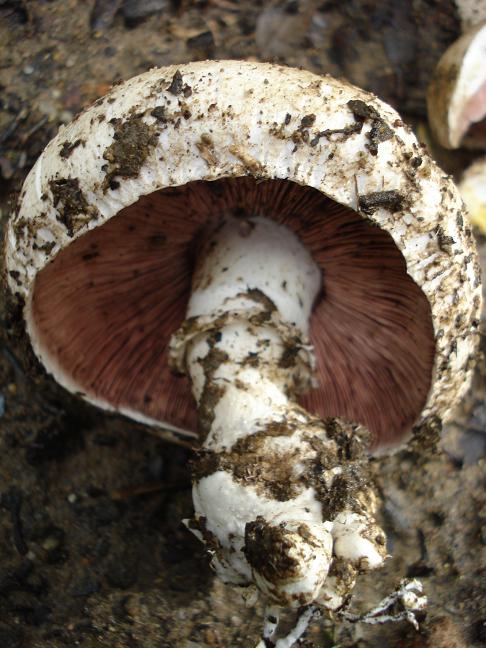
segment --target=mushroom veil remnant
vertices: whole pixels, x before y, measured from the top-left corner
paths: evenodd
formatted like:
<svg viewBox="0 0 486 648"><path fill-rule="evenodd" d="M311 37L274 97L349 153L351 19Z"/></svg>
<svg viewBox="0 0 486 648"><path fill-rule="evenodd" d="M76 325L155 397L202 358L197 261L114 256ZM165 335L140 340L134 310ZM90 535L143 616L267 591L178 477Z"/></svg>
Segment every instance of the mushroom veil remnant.
<svg viewBox="0 0 486 648"><path fill-rule="evenodd" d="M201 441L192 465L195 514L186 524L206 545L215 571L225 582L259 588L269 607L264 632L266 646L275 641L279 608L303 609L294 633L275 642L277 646L290 646L304 630L316 608L344 612L359 574L381 567L387 555L385 535L375 520L377 501L367 470L366 451L382 452L414 438L417 444L436 434L467 387L475 357L481 286L474 244L456 188L418 144L397 113L375 97L341 81L275 65L221 60L153 70L119 85L73 121L46 148L24 183L18 210L9 222L6 244L7 275L11 298L21 310L35 355L60 384L93 403L165 430L167 437ZM409 582L390 600L403 602L404 617L413 620L410 610L424 604Z"/></svg>

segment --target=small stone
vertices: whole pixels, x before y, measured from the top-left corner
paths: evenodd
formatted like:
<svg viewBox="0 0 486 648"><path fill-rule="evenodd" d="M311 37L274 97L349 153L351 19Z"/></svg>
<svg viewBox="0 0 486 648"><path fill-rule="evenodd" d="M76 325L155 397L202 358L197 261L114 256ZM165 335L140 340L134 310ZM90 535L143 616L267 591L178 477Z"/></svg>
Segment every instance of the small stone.
<svg viewBox="0 0 486 648"><path fill-rule="evenodd" d="M74 116L72 112L68 110L65 110L60 113L59 117L60 121L67 124L68 123L72 121Z"/></svg>
<svg viewBox="0 0 486 648"><path fill-rule="evenodd" d="M201 50L205 52L210 52L214 49L215 45L214 38L212 32L208 30L187 39L187 46L192 49Z"/></svg>
<svg viewBox="0 0 486 648"><path fill-rule="evenodd" d="M14 168L12 164L8 158L4 157L0 157L0 175L3 179L8 180L12 178L15 172Z"/></svg>
<svg viewBox="0 0 486 648"><path fill-rule="evenodd" d="M163 11L169 8L169 4L168 0L124 0L121 10L126 20L138 20Z"/></svg>
<svg viewBox="0 0 486 648"><path fill-rule="evenodd" d="M47 116L50 120L54 120L57 116L57 107L55 102L48 99L38 101L37 107L40 113Z"/></svg>
<svg viewBox="0 0 486 648"><path fill-rule="evenodd" d="M108 29L112 26L115 16L120 7L122 0L95 0L91 11L90 20L90 25L91 29L97 32L102 32Z"/></svg>
<svg viewBox="0 0 486 648"><path fill-rule="evenodd" d="M48 564L55 565L62 564L67 558L67 554L64 548L65 533L63 529L52 525L45 530L45 531L42 535L42 539L41 546L44 551L43 558Z"/></svg>
<svg viewBox="0 0 486 648"><path fill-rule="evenodd" d="M205 629L203 634L205 643L208 645L212 646L216 645L220 645L220 641L218 636L216 632L211 628L206 628L208 629Z"/></svg>
<svg viewBox="0 0 486 648"><path fill-rule="evenodd" d="M53 537L48 537L42 544L43 549L47 551L54 549L58 547L60 542L59 538Z"/></svg>

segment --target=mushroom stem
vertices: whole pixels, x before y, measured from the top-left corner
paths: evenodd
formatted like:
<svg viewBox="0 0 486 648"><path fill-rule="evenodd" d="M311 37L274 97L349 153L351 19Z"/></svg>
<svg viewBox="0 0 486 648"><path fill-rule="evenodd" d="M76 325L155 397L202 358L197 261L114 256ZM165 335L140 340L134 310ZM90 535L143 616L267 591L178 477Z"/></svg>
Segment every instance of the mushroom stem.
<svg viewBox="0 0 486 648"><path fill-rule="evenodd" d="M204 443L193 465L195 516L187 525L207 545L215 571L224 581L242 585L256 584L271 605L298 608L315 602L331 610L342 606L355 584L356 573L379 567L385 559L385 536L373 519L376 499L369 485L362 456L359 430L332 418L324 422L302 409L295 400L298 394L312 386L314 356L307 335L310 312L322 285L319 269L295 235L286 228L262 217L240 218L228 216L207 234L198 255L186 320L171 342L171 360L176 368L189 373L198 407L199 428Z"/></svg>

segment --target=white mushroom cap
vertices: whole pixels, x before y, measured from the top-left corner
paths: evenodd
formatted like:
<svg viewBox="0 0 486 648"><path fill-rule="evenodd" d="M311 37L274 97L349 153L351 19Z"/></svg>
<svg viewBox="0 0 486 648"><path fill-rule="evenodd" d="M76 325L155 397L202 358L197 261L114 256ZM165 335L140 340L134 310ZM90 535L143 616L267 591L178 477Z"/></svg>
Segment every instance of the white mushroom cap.
<svg viewBox="0 0 486 648"><path fill-rule="evenodd" d="M374 370L395 372L396 398L405 401L418 383L420 388L398 426L402 438L414 422L417 430L437 429L467 388L475 354L480 303L479 273L472 234L464 220L463 204L453 183L428 157L395 111L369 94L341 81L275 65L230 61L213 61L152 70L115 87L61 131L47 146L24 183L18 211L9 222L6 244L7 279L13 297L25 303L24 316L34 351L45 367L62 385L102 407L191 434L195 419L185 379L174 379L165 364L168 339L183 320L191 269L175 249L191 242L219 203L234 207L251 198L266 215L277 218L281 210L290 223L301 223L298 233L324 269L324 289L333 292L333 283L349 270L355 284L345 286L363 307L382 299L360 338L331 316L324 300L313 316L320 331L332 326L337 339L332 348L371 355L361 381L371 387L366 404L353 390L354 373L345 374L346 362L331 354L333 366L325 365L328 348L313 335L324 394L310 395L305 403L324 415L341 414L373 427L374 418L387 409L390 393L380 396L381 375ZM337 226L341 213L358 226L352 260L347 264L326 244L347 228ZM388 258L397 260L393 272L385 267L370 280L360 265L367 257L365 242L374 241L385 265ZM400 294L383 302L380 286L395 284L396 271L408 287L404 318L392 315ZM396 347L384 348L388 333L379 323L385 315L393 328ZM399 441L380 418L380 444ZM332 384L349 388L344 405L334 394ZM90 373L100 356L111 371ZM322 405L334 400L345 412L330 412ZM379 363L371 352L375 337L380 348ZM306 235L305 215L315 219ZM169 288L180 292L174 305ZM344 329L353 341L338 338ZM149 330L154 332L149 345L144 346ZM357 331L361 315L354 312L355 321Z"/></svg>
<svg viewBox="0 0 486 648"><path fill-rule="evenodd" d="M456 0L455 4L456 4L461 24L462 30L464 31L486 20L486 3L482 0Z"/></svg>
<svg viewBox="0 0 486 648"><path fill-rule="evenodd" d="M480 123L486 118L486 22L470 29L447 50L440 60L434 77L429 88L427 100L429 120L434 134L442 146L453 149L463 145L472 148L486 148L486 126ZM472 126L472 132L468 132Z"/></svg>

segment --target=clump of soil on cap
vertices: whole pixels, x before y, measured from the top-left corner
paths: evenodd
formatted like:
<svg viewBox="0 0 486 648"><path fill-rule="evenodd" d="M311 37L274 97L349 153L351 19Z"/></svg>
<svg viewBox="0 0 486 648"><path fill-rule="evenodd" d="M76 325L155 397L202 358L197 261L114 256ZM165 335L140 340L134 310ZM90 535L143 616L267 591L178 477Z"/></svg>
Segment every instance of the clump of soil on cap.
<svg viewBox="0 0 486 648"><path fill-rule="evenodd" d="M96 218L98 211L89 205L80 187L79 178L60 178L50 182L50 188L53 195L53 204L57 208L59 215L59 219L65 226L69 235L72 236L93 217Z"/></svg>
<svg viewBox="0 0 486 648"><path fill-rule="evenodd" d="M147 157L156 144L157 140L154 127L148 125L143 122L140 115L133 115L124 122L118 119L110 120L114 127L113 143L103 152L103 157L109 163L104 170L106 174L102 185L105 191L109 189L116 190L120 185L120 179L136 178Z"/></svg>
<svg viewBox="0 0 486 648"><path fill-rule="evenodd" d="M22 360L20 336L6 337L7 313L1 304L2 336L0 343L0 643L3 648L61 648L65 646L149 648L252 645L260 633L263 609L244 606L239 591L216 581L201 546L179 521L192 515L188 462L193 456L191 451L164 443L134 423L96 412L36 373ZM2 224L10 211L9 194L19 190L26 173L62 123L67 123L86 105L107 93L111 84L153 67L209 57L222 59L266 56L255 40L255 30L266 11L266 44L282 62L347 78L391 101L405 117L423 124L425 85L441 53L458 37L459 25L452 2L415 2L413 12L404 2L321 3L312 16L302 44L289 46L290 37L272 26L282 26L282 15L301 19L282 5L275 22L268 21L270 9L255 0L180 4L177 12L171 3L140 0L136 3L109 0L30 3L15 1L0 4L0 36L4 46L1 70L0 127L0 207ZM420 577L431 602L420 635L403 624L366 628L340 624L334 628L315 622L302 646L370 648L377 645L410 647L444 645L444 628L457 646L486 646L486 503L484 471L486 417L484 380L479 377L465 404L462 420L446 429L441 453L420 454L415 450L372 461L372 472L383 498L380 518L392 555L385 568L359 583L355 607L366 611L395 587L401 577ZM127 122L113 125L119 137L106 153L106 191L116 191L116 183L136 176L152 145L152 131L133 115ZM56 188L66 227L75 232L83 191L75 182ZM363 211L398 205L404 197L391 195L367 196L362 204ZM441 159L448 172L459 170L469 161L465 153ZM69 162L72 151L83 145L68 141L59 153ZM282 122L300 124L304 114L282 116ZM377 124L375 141L387 135L386 127ZM157 112L156 125L163 128L164 111ZM350 112L350 126L362 127L355 117ZM312 123L303 128L313 139ZM357 118L373 121L372 113Z"/></svg>

